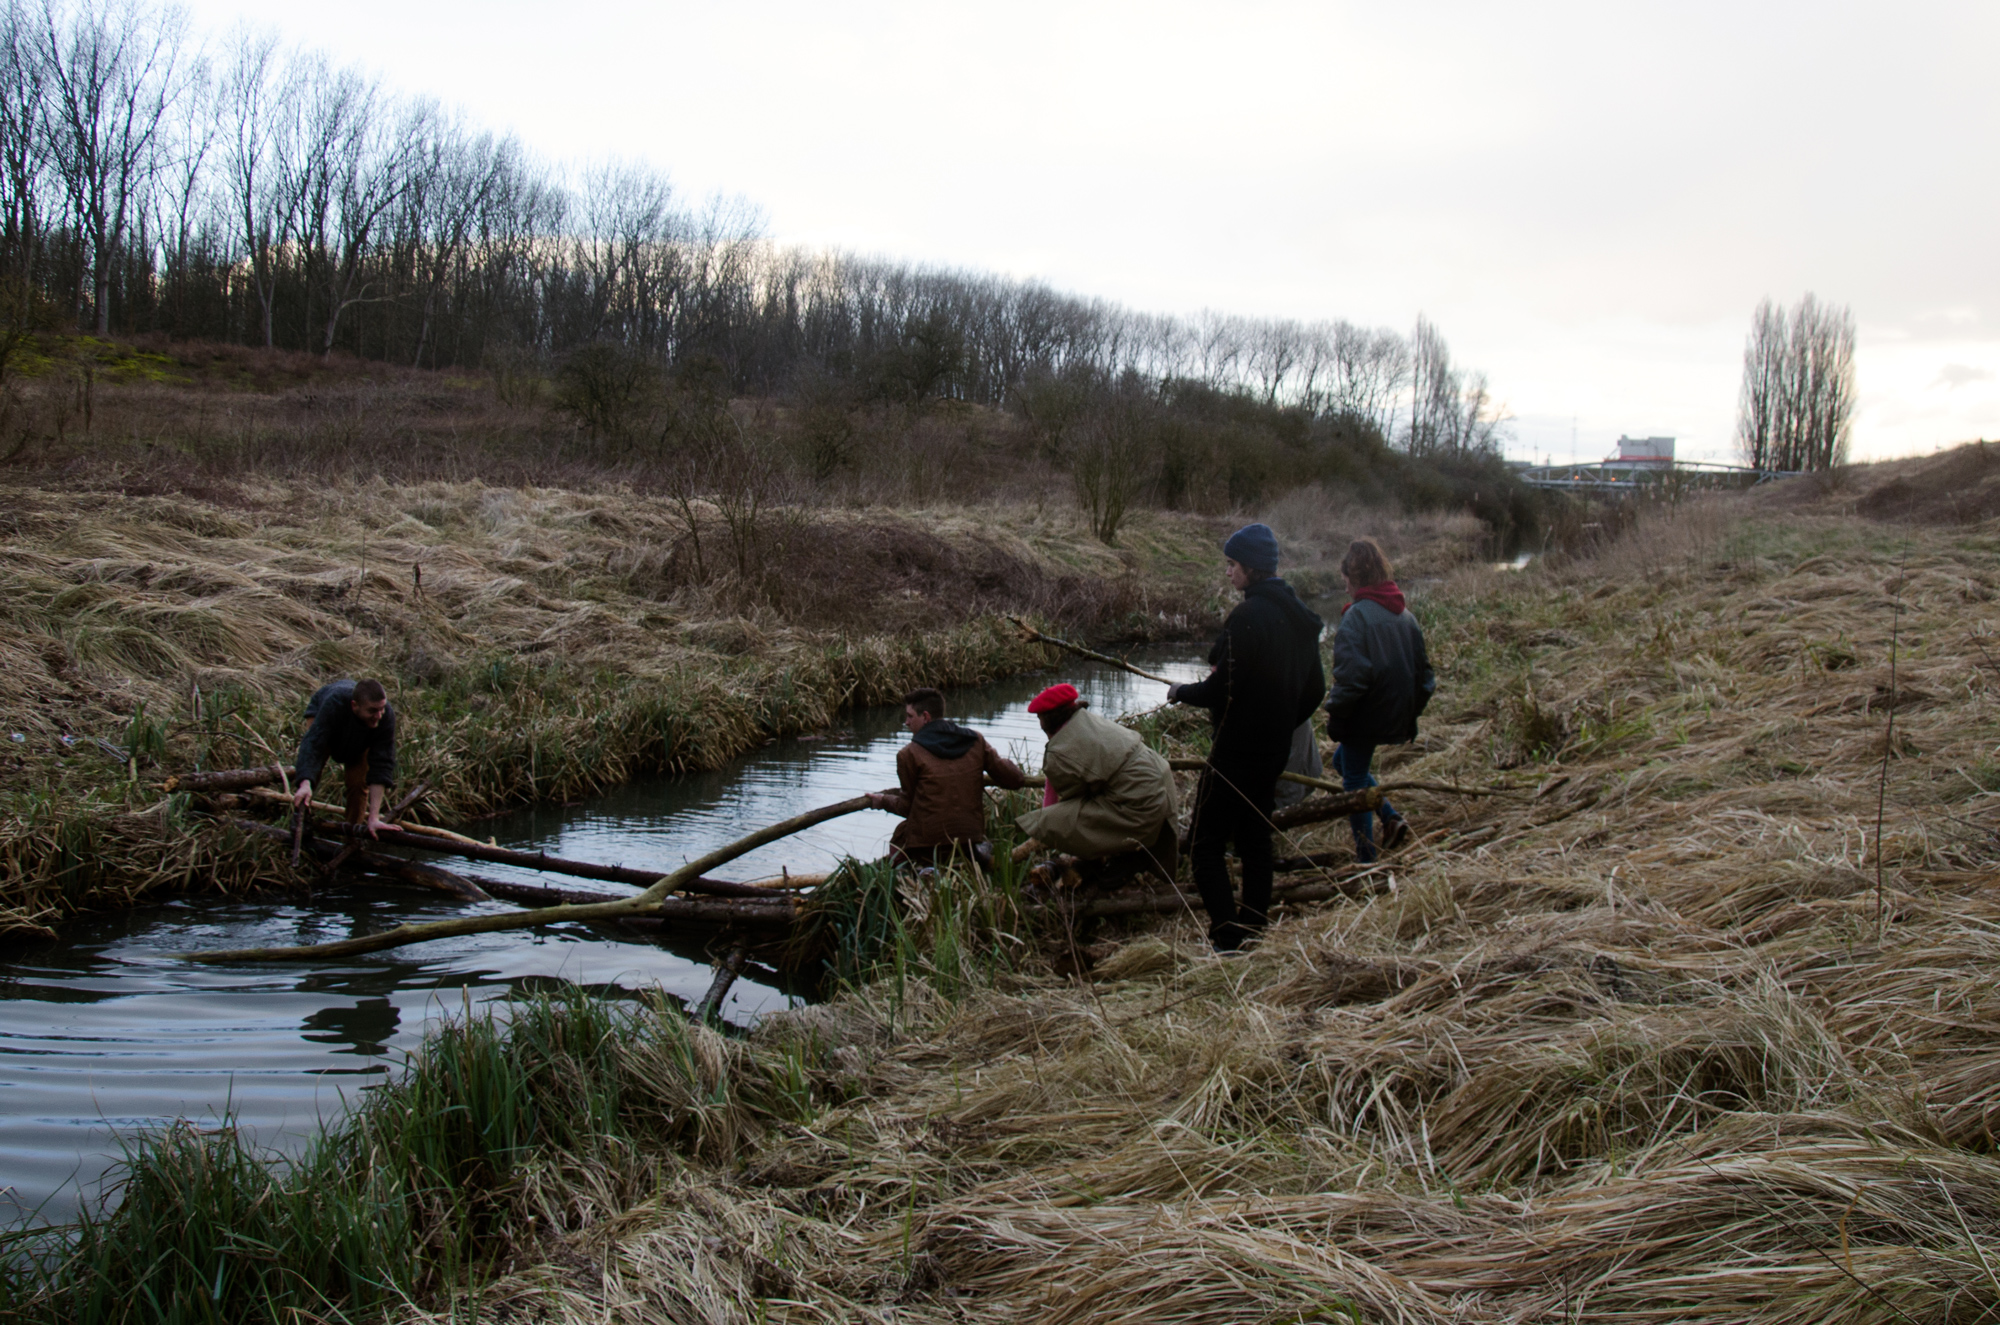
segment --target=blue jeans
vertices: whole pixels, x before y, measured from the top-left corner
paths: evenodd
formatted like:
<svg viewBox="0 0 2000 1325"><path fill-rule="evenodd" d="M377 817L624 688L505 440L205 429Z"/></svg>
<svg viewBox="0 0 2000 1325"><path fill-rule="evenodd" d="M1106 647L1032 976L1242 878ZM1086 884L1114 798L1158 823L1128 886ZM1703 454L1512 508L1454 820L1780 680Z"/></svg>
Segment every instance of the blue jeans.
<svg viewBox="0 0 2000 1325"><path fill-rule="evenodd" d="M1344 741L1333 750L1332 763L1339 772L1344 790L1357 791L1377 785L1377 781L1369 771L1376 748L1372 743ZM1372 863L1377 854L1373 828L1373 813L1365 810L1350 815L1350 824L1355 838L1357 862ZM1394 808L1384 799L1379 807L1385 816L1395 816Z"/></svg>

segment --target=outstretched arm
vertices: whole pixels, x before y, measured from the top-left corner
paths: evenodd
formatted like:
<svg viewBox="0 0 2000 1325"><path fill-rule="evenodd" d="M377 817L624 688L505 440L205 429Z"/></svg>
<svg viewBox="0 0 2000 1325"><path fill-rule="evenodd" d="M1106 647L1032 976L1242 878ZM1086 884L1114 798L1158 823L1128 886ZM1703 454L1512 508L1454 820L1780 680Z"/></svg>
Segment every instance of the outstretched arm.
<svg viewBox="0 0 2000 1325"><path fill-rule="evenodd" d="M868 807L887 811L906 818L913 804L919 772L912 750L906 745L897 755L898 788L868 794L866 798Z"/></svg>

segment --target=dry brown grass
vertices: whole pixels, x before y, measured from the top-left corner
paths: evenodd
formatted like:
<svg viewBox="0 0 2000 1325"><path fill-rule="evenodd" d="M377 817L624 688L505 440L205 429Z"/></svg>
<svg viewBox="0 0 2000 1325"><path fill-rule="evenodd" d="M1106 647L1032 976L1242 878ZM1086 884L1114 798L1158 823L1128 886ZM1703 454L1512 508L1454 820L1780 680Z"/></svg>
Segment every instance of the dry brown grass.
<svg viewBox="0 0 2000 1325"><path fill-rule="evenodd" d="M1111 638L1184 635L1211 620L1222 590L1211 569L1215 530L1197 517L1143 515L1117 552L1098 546L1064 508L806 509L774 517L755 575L693 568L685 516L667 499L628 491L502 488L473 483L323 485L243 479L203 498L17 484L0 492L0 928L35 929L78 907L118 905L149 889L282 880L258 851L190 830L179 803L153 790L168 771L289 759L311 690L334 675L382 675L397 696L407 781L430 780L433 813L455 818L530 799L565 799L648 773L715 766L770 735L823 729L846 704L885 702L916 684L969 684L1045 662L997 614L1023 612ZM717 561L728 544L719 514L703 505L696 514Z"/></svg>
<svg viewBox="0 0 2000 1325"><path fill-rule="evenodd" d="M1809 501L1775 519L1738 500L1661 512L1599 555L1511 577L1469 568L1418 598L1444 682L1420 744L1391 758L1399 776L1518 782L1526 795L1477 801L1407 798L1423 839L1387 864L1377 896L1291 913L1247 960L1207 958L1192 917L1087 934L1100 958L1087 980L1017 972L952 998L913 978L765 1022L748 1044L746 1072L801 1075L814 1105L686 1168L644 1207L548 1240L545 1260L482 1292L491 1319L1241 1322L1982 1321L2000 1316L2000 1051L2000 901L2000 764L1992 588L2000 583L2000 529L1875 526ZM1886 748L1886 831L1874 829Z"/></svg>

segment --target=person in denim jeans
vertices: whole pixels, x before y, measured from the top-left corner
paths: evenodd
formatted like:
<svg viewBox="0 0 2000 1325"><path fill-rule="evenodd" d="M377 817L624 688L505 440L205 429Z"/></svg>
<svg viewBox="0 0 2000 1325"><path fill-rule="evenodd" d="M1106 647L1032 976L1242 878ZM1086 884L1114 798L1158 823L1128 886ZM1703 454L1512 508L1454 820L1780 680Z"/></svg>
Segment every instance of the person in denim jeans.
<svg viewBox="0 0 2000 1325"><path fill-rule="evenodd" d="M1352 541L1341 567L1351 599L1341 618L1334 640L1334 680L1326 702L1328 736L1339 743L1332 758L1345 789L1352 791L1377 785L1369 769L1379 746L1412 742L1417 736L1417 720L1435 691L1435 675L1428 661L1423 634L1392 577L1389 562L1373 539L1364 538ZM1350 816L1358 862L1372 862L1378 853L1371 812L1363 811ZM1410 835L1406 820L1385 801L1380 806L1383 846L1396 847Z"/></svg>

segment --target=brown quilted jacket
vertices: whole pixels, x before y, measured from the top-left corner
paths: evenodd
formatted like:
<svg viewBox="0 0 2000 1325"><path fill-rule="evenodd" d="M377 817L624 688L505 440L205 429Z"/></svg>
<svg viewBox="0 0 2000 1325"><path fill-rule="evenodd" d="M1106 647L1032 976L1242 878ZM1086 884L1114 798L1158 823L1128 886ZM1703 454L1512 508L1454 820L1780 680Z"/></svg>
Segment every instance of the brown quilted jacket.
<svg viewBox="0 0 2000 1325"><path fill-rule="evenodd" d="M1027 785L1023 771L979 736L972 748L958 758L947 760L911 741L897 754L898 790L889 793L888 810L905 817L892 835L891 844L906 851L917 851L954 842L979 842L986 838L982 789L986 778L1011 791Z"/></svg>

